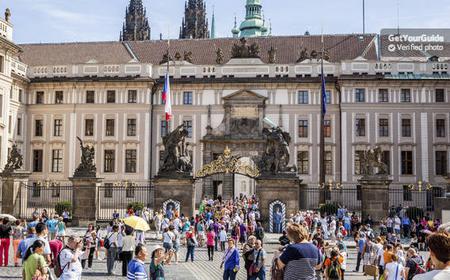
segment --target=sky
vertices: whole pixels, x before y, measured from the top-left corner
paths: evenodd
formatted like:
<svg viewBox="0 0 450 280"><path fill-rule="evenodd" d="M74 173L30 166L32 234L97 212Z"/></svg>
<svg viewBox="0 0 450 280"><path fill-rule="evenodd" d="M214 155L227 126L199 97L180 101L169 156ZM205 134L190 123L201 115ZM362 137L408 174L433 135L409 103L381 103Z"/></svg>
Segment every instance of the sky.
<svg viewBox="0 0 450 280"><path fill-rule="evenodd" d="M92 41L117 41L123 24L125 9L130 0L1 0L0 5L1 12L8 6L12 14L11 20L14 26L14 42L19 43L71 42ZM272 25L272 35L302 35L307 30L312 34L335 34L362 33L362 0L262 0L265 17ZM450 28L450 0L365 0L366 6L366 33L379 33L382 28L396 28L399 22L400 28ZM159 39L159 34L163 33L163 38L178 38L179 30L184 11L184 0L143 0L146 8L152 30L151 35L152 39ZM211 23L211 16L214 8L216 20L216 37L230 37L235 15L239 23L245 16L245 0L206 0L208 16Z"/></svg>

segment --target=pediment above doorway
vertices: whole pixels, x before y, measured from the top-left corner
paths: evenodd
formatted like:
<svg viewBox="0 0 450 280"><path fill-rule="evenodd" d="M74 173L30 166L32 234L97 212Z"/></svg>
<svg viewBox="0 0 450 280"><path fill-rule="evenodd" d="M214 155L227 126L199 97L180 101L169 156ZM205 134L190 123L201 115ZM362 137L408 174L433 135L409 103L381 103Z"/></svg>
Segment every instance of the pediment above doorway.
<svg viewBox="0 0 450 280"><path fill-rule="evenodd" d="M248 103L249 101L253 103L255 103L254 102L263 104L267 99L267 98L253 91L249 90L240 90L238 91L233 93L224 97L223 96L224 103L229 102L243 102Z"/></svg>
<svg viewBox="0 0 450 280"><path fill-rule="evenodd" d="M207 128L207 133L203 140L253 140L262 140L262 133L265 103L267 98L255 92L243 89L235 92L223 98L224 114L222 122L219 126L214 128L209 126Z"/></svg>

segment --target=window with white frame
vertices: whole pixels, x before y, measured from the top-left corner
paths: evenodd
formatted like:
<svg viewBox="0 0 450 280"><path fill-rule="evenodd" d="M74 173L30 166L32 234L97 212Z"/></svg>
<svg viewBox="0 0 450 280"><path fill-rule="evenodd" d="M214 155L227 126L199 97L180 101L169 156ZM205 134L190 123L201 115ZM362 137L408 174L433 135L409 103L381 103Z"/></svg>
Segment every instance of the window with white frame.
<svg viewBox="0 0 450 280"><path fill-rule="evenodd" d="M308 91L304 91L302 90L303 91L298 91L297 98L297 103L300 104L308 104L309 102L309 93Z"/></svg>
<svg viewBox="0 0 450 280"><path fill-rule="evenodd" d="M60 149L53 149L52 152L52 166L51 168L52 172L57 173L59 173L63 171L63 163L62 150Z"/></svg>

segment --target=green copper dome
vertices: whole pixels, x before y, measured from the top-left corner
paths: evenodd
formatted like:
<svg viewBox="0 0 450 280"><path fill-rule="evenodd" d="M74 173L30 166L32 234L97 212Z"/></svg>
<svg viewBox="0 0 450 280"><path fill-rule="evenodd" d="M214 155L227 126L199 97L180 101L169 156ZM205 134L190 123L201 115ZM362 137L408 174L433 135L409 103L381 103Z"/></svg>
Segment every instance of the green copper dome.
<svg viewBox="0 0 450 280"><path fill-rule="evenodd" d="M239 37L246 37L267 36L268 29L265 24L262 14L262 7L261 0L246 0L246 16L244 21L240 25L239 29L237 28L236 23L234 28L232 29L233 37L236 37L239 33Z"/></svg>

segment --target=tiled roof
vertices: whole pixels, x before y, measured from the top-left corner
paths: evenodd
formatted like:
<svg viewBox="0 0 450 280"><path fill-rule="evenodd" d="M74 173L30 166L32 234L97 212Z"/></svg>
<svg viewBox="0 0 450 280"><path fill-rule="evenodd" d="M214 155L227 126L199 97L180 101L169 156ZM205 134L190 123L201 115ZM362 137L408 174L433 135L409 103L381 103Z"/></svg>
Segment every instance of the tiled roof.
<svg viewBox="0 0 450 280"><path fill-rule="evenodd" d="M83 64L89 62L104 64L120 64L128 62L133 58L121 42L88 42L82 43L40 44L22 44L23 52L20 56L21 61L31 66L44 65L54 65ZM271 47L277 48L276 63L285 64L294 64L298 60L301 50L307 48L309 54L312 50L321 51L321 35L317 36L279 36L248 38L248 44L257 43L260 47L260 55L262 60L268 64L269 58L268 52ZM220 47L223 51L225 63L231 58L231 51L233 44L239 43L239 39L229 38L222 38L218 39L202 39L170 40L170 54L173 59L177 51L183 56L185 51L192 52L192 64L206 65L216 64L216 50ZM324 35L324 45L330 56L329 62L335 62L352 59L363 55L367 59L376 59L376 46L372 43L375 35ZM131 49L141 63L159 64L167 50L167 41L161 40L128 42Z"/></svg>
<svg viewBox="0 0 450 280"><path fill-rule="evenodd" d="M80 64L84 64L89 62L101 64L123 64L128 62L133 59L133 58L121 42L88 42L84 43L71 43L39 44L28 44L20 45L24 51L20 55L20 60L30 66L47 65L57 65Z"/></svg>
<svg viewBox="0 0 450 280"><path fill-rule="evenodd" d="M255 42L260 46L260 55L263 61L268 63L269 59L268 51L272 47L277 48L276 57L276 63L283 63L295 64L299 57L302 49L307 48L309 53L313 50L320 51L322 47L321 42L321 36L273 36L269 37L247 38L249 45ZM229 38L221 38L219 39L209 39L179 40L170 41L170 54L173 59L177 51L183 56L184 51L192 52L192 60L193 64L203 65L216 64L216 51L219 47L223 50L225 63L231 58L231 51L232 47L235 43L239 43L239 39ZM361 37L358 35L326 35L324 38L324 44L330 55L330 62L336 62L348 59L353 59L363 54L366 49L373 40L374 35L366 35ZM148 41L146 42L131 42L129 43L139 60L145 63L159 64L163 56L167 51L167 41ZM376 59L376 55L375 44L369 47L365 57L368 59Z"/></svg>

